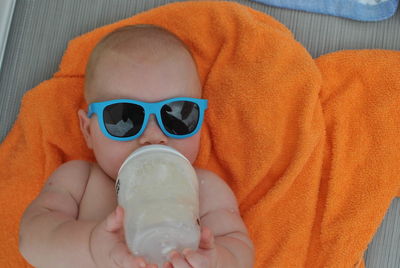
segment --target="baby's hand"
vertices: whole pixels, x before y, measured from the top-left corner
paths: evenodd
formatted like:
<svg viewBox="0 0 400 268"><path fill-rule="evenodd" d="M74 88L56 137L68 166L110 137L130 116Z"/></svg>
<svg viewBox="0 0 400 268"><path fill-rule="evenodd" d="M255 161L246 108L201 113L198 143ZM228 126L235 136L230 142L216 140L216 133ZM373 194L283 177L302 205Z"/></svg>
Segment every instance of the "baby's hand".
<svg viewBox="0 0 400 268"><path fill-rule="evenodd" d="M112 268L147 268L157 267L155 266L151 266L145 262L144 258L135 256L130 252L125 240L123 226L123 220L124 216L123 207L117 206L116 210L109 215L105 220L96 225L91 234L89 244L91 255L97 267Z"/></svg>
<svg viewBox="0 0 400 268"><path fill-rule="evenodd" d="M175 251L171 252L170 257L170 262L165 263L163 268L215 268L217 264L217 252L214 240L214 236L210 229L204 226L201 231L200 243L199 244L199 249L195 251L188 249L183 250L182 255Z"/></svg>

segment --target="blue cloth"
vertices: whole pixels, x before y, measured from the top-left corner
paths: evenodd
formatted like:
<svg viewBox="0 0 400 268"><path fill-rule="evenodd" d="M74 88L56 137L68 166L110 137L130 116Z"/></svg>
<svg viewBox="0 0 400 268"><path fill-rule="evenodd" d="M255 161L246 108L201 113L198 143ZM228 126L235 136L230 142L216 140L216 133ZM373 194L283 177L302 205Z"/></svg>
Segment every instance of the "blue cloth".
<svg viewBox="0 0 400 268"><path fill-rule="evenodd" d="M254 1L277 7L300 10L305 11L325 14L347 18L360 21L377 21L386 19L395 14L399 0L252 0Z"/></svg>

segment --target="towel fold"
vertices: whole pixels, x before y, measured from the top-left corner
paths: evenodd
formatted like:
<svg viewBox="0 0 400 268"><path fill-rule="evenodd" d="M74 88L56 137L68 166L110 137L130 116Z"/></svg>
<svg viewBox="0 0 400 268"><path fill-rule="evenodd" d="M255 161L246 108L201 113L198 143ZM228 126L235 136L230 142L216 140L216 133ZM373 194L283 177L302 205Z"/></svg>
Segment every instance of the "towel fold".
<svg viewBox="0 0 400 268"><path fill-rule="evenodd" d="M253 1L262 3L273 6L278 7L317 13L336 16L361 21L380 21L389 18L395 14L398 6L398 0L253 0Z"/></svg>
<svg viewBox="0 0 400 268"><path fill-rule="evenodd" d="M274 267L353 267L358 263L400 187L400 65L400 52L379 50L343 51L326 55L314 60L302 45L298 43L288 29L271 17L235 2L183 2L166 5L98 29L70 41L58 71L52 78L26 93L22 101L20 113L12 129L0 147L0 203L3 211L0 232L0 267L28 267L18 252L18 223L25 207L35 198L48 176L63 162L75 159L95 160L91 152L87 149L79 128L77 109L88 107L83 98L84 72L88 57L95 44L107 33L123 25L144 23L162 26L179 36L191 50L197 63L203 87L203 97L210 100L202 133L200 153L195 165L215 172L227 181L237 196L241 212L256 248L256 268Z"/></svg>

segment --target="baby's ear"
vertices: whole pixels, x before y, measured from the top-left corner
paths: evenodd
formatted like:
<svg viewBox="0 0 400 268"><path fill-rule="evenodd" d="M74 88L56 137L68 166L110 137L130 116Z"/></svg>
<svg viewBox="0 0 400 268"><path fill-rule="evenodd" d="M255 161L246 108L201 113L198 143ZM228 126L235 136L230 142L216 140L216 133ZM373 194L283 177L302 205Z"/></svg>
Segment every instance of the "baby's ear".
<svg viewBox="0 0 400 268"><path fill-rule="evenodd" d="M90 128L90 118L88 118L87 113L83 110L81 108L78 112L78 116L80 124L80 128L83 135L87 144L88 148L92 149L91 131Z"/></svg>

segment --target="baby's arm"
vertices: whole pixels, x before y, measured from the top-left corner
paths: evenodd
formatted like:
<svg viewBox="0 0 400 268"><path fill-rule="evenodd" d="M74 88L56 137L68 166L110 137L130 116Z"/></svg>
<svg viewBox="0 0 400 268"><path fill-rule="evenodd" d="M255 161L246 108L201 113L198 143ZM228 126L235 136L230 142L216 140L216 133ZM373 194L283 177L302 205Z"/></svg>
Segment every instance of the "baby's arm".
<svg viewBox="0 0 400 268"><path fill-rule="evenodd" d="M202 226L208 227L214 233L218 259L218 267L243 268L248 268L253 267L254 252L253 245L250 239L245 225L240 215L236 199L232 191L224 181L212 172L204 170L198 170L198 174L200 181L200 209L201 217L200 221Z"/></svg>
<svg viewBox="0 0 400 268"><path fill-rule="evenodd" d="M42 268L49 267L96 267L90 255L89 246L89 238L90 234L97 222L93 221L77 221L79 209L79 204L83 195L88 179L90 171L90 164L83 161L72 161L66 163L58 168L49 178L39 195L29 206L24 213L20 226L20 233L19 246L21 254L25 257L28 262L34 266Z"/></svg>
<svg viewBox="0 0 400 268"><path fill-rule="evenodd" d="M131 254L125 242L123 231L123 210L120 206L112 213L107 216L104 220L98 221L78 220L79 212L79 205L85 193L86 186L91 175L91 168L89 163L82 161L72 161L62 165L51 175L42 191L26 210L22 218L20 228L20 251L29 263L39 268L54 267L60 268L67 267L81 267L90 268L98 267L115 268L128 267L132 268L147 267L143 258Z"/></svg>

